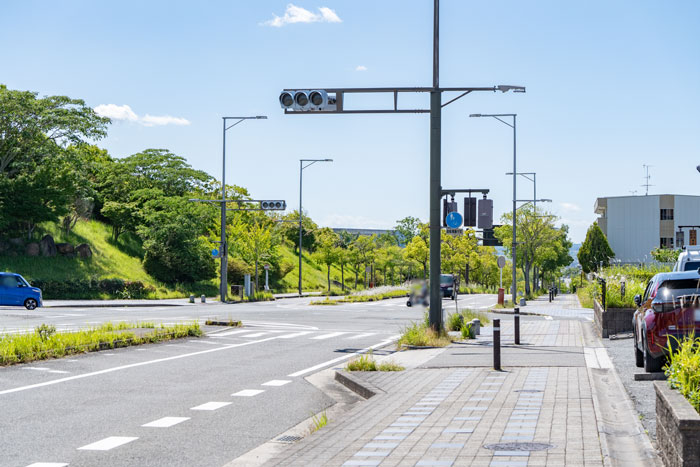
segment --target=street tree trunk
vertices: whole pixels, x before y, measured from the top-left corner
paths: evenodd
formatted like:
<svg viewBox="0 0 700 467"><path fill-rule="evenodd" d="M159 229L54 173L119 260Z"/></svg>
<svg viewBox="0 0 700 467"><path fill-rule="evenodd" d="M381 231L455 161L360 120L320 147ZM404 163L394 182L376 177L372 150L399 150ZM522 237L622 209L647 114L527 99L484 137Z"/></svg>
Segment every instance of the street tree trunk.
<svg viewBox="0 0 700 467"><path fill-rule="evenodd" d="M341 262L341 287L343 291L345 290L344 277L344 266Z"/></svg>
<svg viewBox="0 0 700 467"><path fill-rule="evenodd" d="M327 264L327 277L328 289L329 293L331 289L330 277L330 273L331 265L329 264Z"/></svg>

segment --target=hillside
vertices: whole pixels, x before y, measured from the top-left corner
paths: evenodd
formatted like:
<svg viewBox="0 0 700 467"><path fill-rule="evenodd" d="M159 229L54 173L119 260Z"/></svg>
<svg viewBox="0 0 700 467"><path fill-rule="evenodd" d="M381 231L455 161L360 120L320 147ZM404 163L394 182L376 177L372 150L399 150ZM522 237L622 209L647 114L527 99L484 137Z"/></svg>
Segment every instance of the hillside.
<svg viewBox="0 0 700 467"><path fill-rule="evenodd" d="M55 243L88 244L93 252L92 258L65 257L60 255L54 257L26 256L20 252L0 254L0 271L18 272L31 282L42 284L49 283L50 289L45 292L45 298L107 298L116 294L104 291L68 290L73 289L86 289L85 285L108 279L118 279L131 282L140 282L148 289L145 293L148 298L167 298L186 297L191 293L213 295L218 294L218 278L194 284L170 286L157 281L146 272L141 261L142 250L138 238L128 232L123 234L116 246L111 239L111 228L104 223L94 220L78 221L72 232L67 237L55 223L45 223L40 226L41 236L48 233L53 236ZM303 290L323 290L327 289L326 270L325 265L317 265L311 258L310 254L304 253ZM290 247L279 246L282 261L293 265L291 271L273 288L274 292L296 292L298 285L298 257ZM354 287L354 274L346 267L345 280L347 287ZM340 282L340 269L334 266L331 270L331 279ZM260 286L264 285L264 271L260 270ZM358 287L362 287L362 278L360 274ZM57 294L61 297L51 296Z"/></svg>

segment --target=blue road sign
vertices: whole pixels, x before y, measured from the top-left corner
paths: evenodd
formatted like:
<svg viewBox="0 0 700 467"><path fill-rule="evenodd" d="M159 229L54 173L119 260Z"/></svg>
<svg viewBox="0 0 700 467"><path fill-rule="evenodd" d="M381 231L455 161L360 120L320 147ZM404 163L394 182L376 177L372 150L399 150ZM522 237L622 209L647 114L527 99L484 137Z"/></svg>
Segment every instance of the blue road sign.
<svg viewBox="0 0 700 467"><path fill-rule="evenodd" d="M447 227L455 229L461 227L462 225L463 220L462 215L458 213L460 212L453 211L453 212L448 213L446 217L446 221Z"/></svg>
<svg viewBox="0 0 700 467"><path fill-rule="evenodd" d="M212 252L211 251L213 257L218 257L219 255L219 250L217 249L213 249Z"/></svg>

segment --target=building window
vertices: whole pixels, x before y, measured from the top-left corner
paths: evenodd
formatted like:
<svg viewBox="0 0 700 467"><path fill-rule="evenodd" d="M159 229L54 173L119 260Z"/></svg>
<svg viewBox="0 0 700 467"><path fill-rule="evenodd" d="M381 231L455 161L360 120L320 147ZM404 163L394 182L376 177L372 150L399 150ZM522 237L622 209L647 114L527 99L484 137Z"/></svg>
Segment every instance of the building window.
<svg viewBox="0 0 700 467"><path fill-rule="evenodd" d="M672 209L661 209L660 212L660 220L673 220L674 218L674 210Z"/></svg>
<svg viewBox="0 0 700 467"><path fill-rule="evenodd" d="M683 248L685 243L684 232L680 231L681 232L676 232L676 244L678 248Z"/></svg>
<svg viewBox="0 0 700 467"><path fill-rule="evenodd" d="M671 237L661 237L660 240L660 247L663 248L667 248L672 249L673 247L673 238Z"/></svg>

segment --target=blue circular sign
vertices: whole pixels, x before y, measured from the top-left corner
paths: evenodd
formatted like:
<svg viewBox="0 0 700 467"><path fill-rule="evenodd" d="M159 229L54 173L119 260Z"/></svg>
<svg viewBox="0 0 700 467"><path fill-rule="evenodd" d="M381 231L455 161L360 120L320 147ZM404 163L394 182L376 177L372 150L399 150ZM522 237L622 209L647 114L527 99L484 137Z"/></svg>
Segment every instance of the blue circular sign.
<svg viewBox="0 0 700 467"><path fill-rule="evenodd" d="M213 249L212 252L212 256L214 257L218 257L219 253L219 250L217 249Z"/></svg>
<svg viewBox="0 0 700 467"><path fill-rule="evenodd" d="M446 219L446 223L449 228L454 228L452 229L460 228L462 225L463 219L460 213L458 212L454 211L447 214Z"/></svg>

